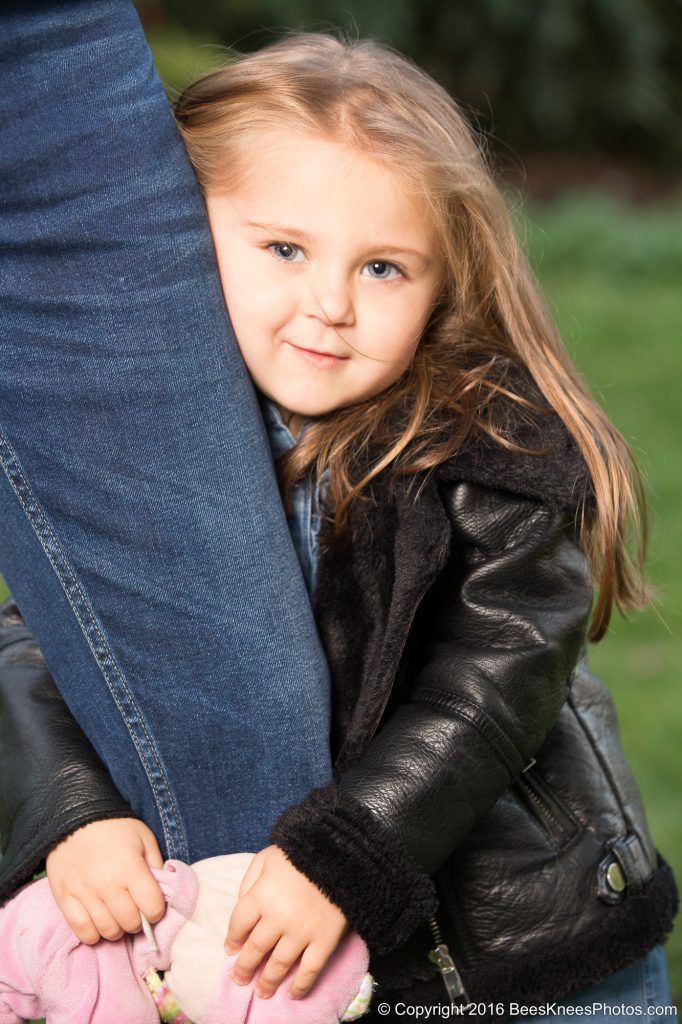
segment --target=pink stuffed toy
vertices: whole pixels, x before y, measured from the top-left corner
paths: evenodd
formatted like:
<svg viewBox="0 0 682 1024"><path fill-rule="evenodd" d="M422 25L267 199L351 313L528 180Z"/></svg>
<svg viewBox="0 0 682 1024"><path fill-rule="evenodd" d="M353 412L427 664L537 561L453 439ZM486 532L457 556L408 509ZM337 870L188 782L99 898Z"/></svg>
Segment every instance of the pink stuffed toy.
<svg viewBox="0 0 682 1024"><path fill-rule="evenodd" d="M263 963L248 985L236 985L229 976L238 954L227 955L222 947L230 914L237 901L239 885L254 854L223 855L189 865L177 860L167 860L162 870L152 869L168 904L164 917L151 929L113 941L100 940L95 946L79 942L52 897L47 877L29 883L0 909L0 1024L19 1024L26 1019L45 1017L47 1024L159 1024L159 1020L196 1024L333 1024L363 1016L369 1005L373 987L367 946L354 931L346 933L310 992L302 999L293 1000L287 993L299 966L295 963L272 997L260 1000L253 991ZM156 971L166 972L162 982Z"/></svg>

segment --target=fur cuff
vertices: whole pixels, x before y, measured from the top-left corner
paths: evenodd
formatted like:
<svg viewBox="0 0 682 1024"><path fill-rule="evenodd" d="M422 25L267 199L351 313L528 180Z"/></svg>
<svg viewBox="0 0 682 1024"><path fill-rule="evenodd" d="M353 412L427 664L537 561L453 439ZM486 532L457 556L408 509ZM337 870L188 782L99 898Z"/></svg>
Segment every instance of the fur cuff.
<svg viewBox="0 0 682 1024"><path fill-rule="evenodd" d="M348 795L341 793L335 782L311 791L304 800L282 813L271 831L270 842L280 847L295 867L309 878L344 914L352 927L365 941L373 954L385 954L402 945L425 917L434 913L438 903L434 884L406 850L372 812Z"/></svg>

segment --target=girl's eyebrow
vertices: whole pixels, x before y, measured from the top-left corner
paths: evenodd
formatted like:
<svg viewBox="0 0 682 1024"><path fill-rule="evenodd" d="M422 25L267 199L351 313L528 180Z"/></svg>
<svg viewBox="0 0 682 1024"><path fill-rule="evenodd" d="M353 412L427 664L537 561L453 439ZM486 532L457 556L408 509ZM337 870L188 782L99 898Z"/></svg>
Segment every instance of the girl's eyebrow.
<svg viewBox="0 0 682 1024"><path fill-rule="evenodd" d="M290 227L279 226L246 220L243 222L246 226L258 228L268 231L274 234L288 235L291 236L296 235L303 240L307 242L312 242L313 238L303 230Z"/></svg>
<svg viewBox="0 0 682 1024"><path fill-rule="evenodd" d="M246 226L265 230L273 234L289 237L297 237L307 243L313 242L314 238L306 232L297 228L266 224L247 220L243 222ZM369 248L366 252L379 252L399 256L411 256L421 261L424 266L428 265L431 261L428 255L418 250L407 247L378 244Z"/></svg>

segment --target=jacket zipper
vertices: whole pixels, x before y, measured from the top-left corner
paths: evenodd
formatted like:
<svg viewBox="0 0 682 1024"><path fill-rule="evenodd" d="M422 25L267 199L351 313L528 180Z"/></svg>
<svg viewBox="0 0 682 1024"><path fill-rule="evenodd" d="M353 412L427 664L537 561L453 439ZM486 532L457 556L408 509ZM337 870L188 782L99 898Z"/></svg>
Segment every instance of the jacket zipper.
<svg viewBox="0 0 682 1024"><path fill-rule="evenodd" d="M561 827L560 823L553 813L548 804L541 799L533 788L529 785L527 780L523 778L522 782L529 798L535 805L538 809L541 815L549 818L551 822L559 828Z"/></svg>
<svg viewBox="0 0 682 1024"><path fill-rule="evenodd" d="M436 917L432 915L427 919L434 941L434 949L429 952L428 957L429 962L436 966L443 980L448 997L451 1005L470 1004L470 1000L448 947L444 942ZM398 663L402 656L407 638L424 595L422 593L419 598L413 605L408 621L405 626L403 633L404 640L398 656ZM387 692L366 739L366 744L372 739L378 727L391 695L392 687Z"/></svg>
<svg viewBox="0 0 682 1024"><path fill-rule="evenodd" d="M471 1003L461 978L448 947L444 942L436 917L432 915L427 919L434 941L434 949L430 951L427 958L438 970L443 980L451 1006L463 1004L467 1006ZM406 640L423 597L423 593L414 604L403 634L404 639L398 658L399 662L404 650ZM392 686L387 693L376 716L366 741L369 742L376 732L391 695Z"/></svg>
<svg viewBox="0 0 682 1024"><path fill-rule="evenodd" d="M528 770L536 763L533 758L530 763L518 777L515 784L522 789L526 798L535 809L535 813L541 823L544 823L545 827L555 831L559 837L569 837L576 831L576 824L564 810L540 777Z"/></svg>
<svg viewBox="0 0 682 1024"><path fill-rule="evenodd" d="M469 1004L470 1000L466 992L462 979L451 955L448 947L444 942L435 915L428 918L428 923L434 939L435 948L428 953L428 960L436 966L443 980L451 1005Z"/></svg>

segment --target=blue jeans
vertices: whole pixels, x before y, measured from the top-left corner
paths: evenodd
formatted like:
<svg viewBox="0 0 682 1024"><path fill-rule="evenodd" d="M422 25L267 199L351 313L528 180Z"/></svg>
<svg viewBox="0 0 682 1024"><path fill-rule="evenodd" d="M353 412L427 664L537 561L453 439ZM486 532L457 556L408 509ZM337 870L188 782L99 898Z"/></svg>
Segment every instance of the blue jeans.
<svg viewBox="0 0 682 1024"><path fill-rule="evenodd" d="M34 634L60 690L123 794L156 833L164 855L188 860L265 846L269 828L280 811L329 779L329 676L303 579L284 516L260 410L226 313L203 203L132 4L123 0L21 0L2 8L0 39L3 85L0 102L0 570Z"/></svg>
<svg viewBox="0 0 682 1024"><path fill-rule="evenodd" d="M635 1020L644 1024L664 1020L676 1021L676 1015L669 1013L665 1015L655 1009L673 1006L664 950L660 944L650 950L648 954L628 967L613 973L600 983L586 987L572 995L556 1001L556 1010L545 1016L517 1016L515 1012L507 1018L507 1024L536 1024L540 1019L557 1024L574 1024L577 1019L589 1020L594 1024L613 1024L618 1021ZM585 1007L590 1009L580 1016L570 1010L561 1013L561 1007Z"/></svg>

